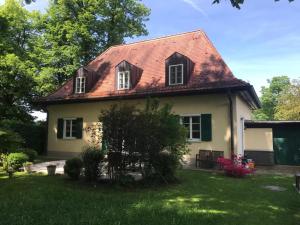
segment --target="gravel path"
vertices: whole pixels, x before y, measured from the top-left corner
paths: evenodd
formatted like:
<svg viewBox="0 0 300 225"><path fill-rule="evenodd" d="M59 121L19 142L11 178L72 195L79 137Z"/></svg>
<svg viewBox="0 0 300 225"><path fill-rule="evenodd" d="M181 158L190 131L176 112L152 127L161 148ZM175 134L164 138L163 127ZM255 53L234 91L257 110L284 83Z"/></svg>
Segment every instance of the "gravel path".
<svg viewBox="0 0 300 225"><path fill-rule="evenodd" d="M50 165L56 165L56 173L59 174L64 174L64 172L63 168L65 164L65 160L60 160L56 161L52 161L40 163L34 164L33 163L32 168L31 166L33 172L42 173L47 173L47 166Z"/></svg>

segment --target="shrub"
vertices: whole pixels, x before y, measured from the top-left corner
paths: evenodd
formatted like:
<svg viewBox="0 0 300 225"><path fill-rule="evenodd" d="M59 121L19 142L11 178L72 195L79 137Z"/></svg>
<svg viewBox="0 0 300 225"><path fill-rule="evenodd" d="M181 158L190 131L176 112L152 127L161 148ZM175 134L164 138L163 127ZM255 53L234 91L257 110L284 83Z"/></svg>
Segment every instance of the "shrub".
<svg viewBox="0 0 300 225"><path fill-rule="evenodd" d="M97 179L100 175L101 171L100 167L100 163L104 158L104 154L98 148L94 147L87 147L82 153L81 155L83 163L84 171L84 175L87 181L96 181Z"/></svg>
<svg viewBox="0 0 300 225"><path fill-rule="evenodd" d="M132 186L130 185L134 184L135 180L133 176L128 174L127 175L121 174L118 179L119 184L122 186Z"/></svg>
<svg viewBox="0 0 300 225"><path fill-rule="evenodd" d="M38 155L37 151L34 150L29 148L21 148L23 149L18 149L17 152L25 153L28 157L29 159L28 161L32 162L36 159Z"/></svg>
<svg viewBox="0 0 300 225"><path fill-rule="evenodd" d="M67 174L70 178L75 180L79 179L80 174L83 166L83 163L81 159L79 158L73 158L68 160L67 160L64 166L64 173Z"/></svg>
<svg viewBox="0 0 300 225"><path fill-rule="evenodd" d="M7 158L7 163L8 167L12 167L15 170L19 170L23 165L23 163L27 162L29 159L29 157L24 153L10 153Z"/></svg>
<svg viewBox="0 0 300 225"><path fill-rule="evenodd" d="M159 178L160 176L162 180L167 182L175 179L175 173L178 166L179 165L179 161L177 157L173 154L167 151L161 151L157 156L153 157L152 162L153 160L153 165L155 172L155 174L156 172Z"/></svg>
<svg viewBox="0 0 300 225"><path fill-rule="evenodd" d="M252 171L251 170L246 168L242 166L233 165L229 165L224 167L225 174L228 176L232 176L234 177L241 178L247 175L248 174L252 173Z"/></svg>

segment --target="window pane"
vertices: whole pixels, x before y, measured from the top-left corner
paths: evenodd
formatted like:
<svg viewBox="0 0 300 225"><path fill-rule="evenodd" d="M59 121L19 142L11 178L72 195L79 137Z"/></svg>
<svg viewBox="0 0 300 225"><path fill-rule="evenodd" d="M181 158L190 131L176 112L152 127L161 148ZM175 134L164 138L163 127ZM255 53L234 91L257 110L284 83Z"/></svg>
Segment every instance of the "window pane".
<svg viewBox="0 0 300 225"><path fill-rule="evenodd" d="M129 86L129 78L128 73L125 73L124 78L124 88L128 88Z"/></svg>
<svg viewBox="0 0 300 225"><path fill-rule="evenodd" d="M182 72L182 65L178 65L177 68L177 74L181 74Z"/></svg>
<svg viewBox="0 0 300 225"><path fill-rule="evenodd" d="M70 120L66 120L65 123L66 123L65 128L66 128L65 135L66 137L70 137L71 135L70 131L71 127L71 121Z"/></svg>
<svg viewBox="0 0 300 225"><path fill-rule="evenodd" d="M119 73L119 89L122 89L123 87L123 73Z"/></svg>
<svg viewBox="0 0 300 225"><path fill-rule="evenodd" d="M192 124L192 130L195 131L200 131L200 124Z"/></svg>
<svg viewBox="0 0 300 225"><path fill-rule="evenodd" d="M200 139L200 132L198 131L193 131L192 134L192 138L199 139Z"/></svg>
<svg viewBox="0 0 300 225"><path fill-rule="evenodd" d="M192 119L192 123L200 123L200 116L193 116Z"/></svg>
<svg viewBox="0 0 300 225"><path fill-rule="evenodd" d="M181 74L177 74L177 81L175 81L179 84L182 83L182 75Z"/></svg>
<svg viewBox="0 0 300 225"><path fill-rule="evenodd" d="M76 137L76 120L72 120L72 137Z"/></svg>

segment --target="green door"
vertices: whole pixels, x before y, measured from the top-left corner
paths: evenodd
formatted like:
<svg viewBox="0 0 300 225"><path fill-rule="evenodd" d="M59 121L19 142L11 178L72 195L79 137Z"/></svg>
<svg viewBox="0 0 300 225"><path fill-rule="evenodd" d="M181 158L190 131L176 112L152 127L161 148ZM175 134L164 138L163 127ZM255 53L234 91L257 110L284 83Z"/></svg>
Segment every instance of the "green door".
<svg viewBox="0 0 300 225"><path fill-rule="evenodd" d="M273 142L274 148L275 162L276 164L289 165L300 165L300 130L295 128L280 127L276 127L274 128L273 129Z"/></svg>

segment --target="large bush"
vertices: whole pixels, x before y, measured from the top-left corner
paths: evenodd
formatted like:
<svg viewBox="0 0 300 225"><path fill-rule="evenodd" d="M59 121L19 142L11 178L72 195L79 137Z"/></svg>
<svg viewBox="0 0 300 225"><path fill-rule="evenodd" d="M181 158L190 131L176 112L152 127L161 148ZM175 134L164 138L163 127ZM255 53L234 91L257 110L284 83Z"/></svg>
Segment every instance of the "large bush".
<svg viewBox="0 0 300 225"><path fill-rule="evenodd" d="M83 163L84 171L84 175L87 181L96 181L99 177L101 174L100 163L104 158L104 154L100 150L95 147L87 147L82 153L81 155Z"/></svg>
<svg viewBox="0 0 300 225"><path fill-rule="evenodd" d="M68 160L67 160L64 166L64 173L67 174L70 178L75 180L79 179L80 174L83 166L83 163L81 159L79 158L73 158Z"/></svg>
<svg viewBox="0 0 300 225"><path fill-rule="evenodd" d="M102 111L99 120L102 124L103 135L102 139L105 144L108 151L109 172L111 177L116 178L133 168L139 168L144 176L151 176L155 173L159 173L163 180L167 180L174 177L174 172L183 156L187 151L186 130L179 122L179 117L171 112L171 105L165 105L160 108L158 100L149 100L144 110L139 110L132 106L127 105L121 106L113 105L110 109ZM168 161L168 165L166 167L164 159ZM168 153L162 153L166 151Z"/></svg>
<svg viewBox="0 0 300 225"><path fill-rule="evenodd" d="M24 153L10 153L7 157L7 167L11 167L15 170L19 170L23 165L23 163L27 162L29 159L29 157Z"/></svg>

